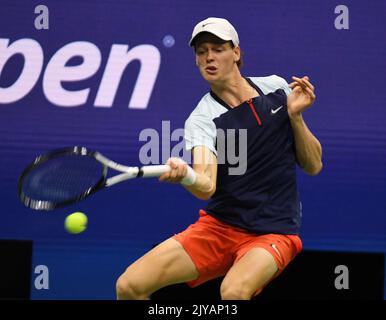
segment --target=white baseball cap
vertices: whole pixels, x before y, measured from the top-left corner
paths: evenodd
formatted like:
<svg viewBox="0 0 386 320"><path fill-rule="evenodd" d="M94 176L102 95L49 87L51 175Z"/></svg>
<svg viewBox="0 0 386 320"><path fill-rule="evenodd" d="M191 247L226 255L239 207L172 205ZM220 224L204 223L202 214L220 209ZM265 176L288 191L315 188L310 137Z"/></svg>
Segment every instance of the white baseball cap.
<svg viewBox="0 0 386 320"><path fill-rule="evenodd" d="M226 41L232 41L233 45L237 47L239 44L239 38L237 32L233 26L228 20L221 18L210 17L200 22L194 27L193 32L191 38L189 42L189 46L193 46L195 37L199 34L203 32L208 32L213 34L219 38Z"/></svg>

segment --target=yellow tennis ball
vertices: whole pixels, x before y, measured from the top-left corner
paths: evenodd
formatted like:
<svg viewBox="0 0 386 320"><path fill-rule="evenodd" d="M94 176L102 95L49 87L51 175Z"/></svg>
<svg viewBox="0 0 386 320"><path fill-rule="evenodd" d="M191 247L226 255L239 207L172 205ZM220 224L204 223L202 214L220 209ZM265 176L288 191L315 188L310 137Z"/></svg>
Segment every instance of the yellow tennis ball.
<svg viewBox="0 0 386 320"><path fill-rule="evenodd" d="M84 213L80 212L74 212L66 217L65 222L65 229L70 233L74 234L78 234L82 232L86 229L88 220L87 216Z"/></svg>

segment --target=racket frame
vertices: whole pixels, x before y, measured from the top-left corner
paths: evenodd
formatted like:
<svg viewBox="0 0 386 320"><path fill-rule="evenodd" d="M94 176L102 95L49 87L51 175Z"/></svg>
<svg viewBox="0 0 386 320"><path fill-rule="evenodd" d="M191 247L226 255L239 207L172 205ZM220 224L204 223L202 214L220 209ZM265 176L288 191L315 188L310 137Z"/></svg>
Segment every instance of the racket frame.
<svg viewBox="0 0 386 320"><path fill-rule="evenodd" d="M172 169L167 165L153 165L138 167L131 167L120 164L107 158L97 151L93 151L81 146L77 146L73 147L55 150L39 156L24 169L18 181L17 191L21 202L27 207L36 210L42 210L47 211L66 206L80 201L99 190L105 187L109 187L126 180L142 177L158 177L164 173L168 172ZM97 161L102 164L102 168L101 177L94 186L90 187L82 193L68 200L57 203L46 200L36 200L31 198L24 194L23 189L23 183L26 176L36 167L54 158L68 155L75 155L92 157ZM195 179L195 175L192 169L188 166L188 175L187 179L190 185ZM117 175L107 178L108 170L109 168L122 173Z"/></svg>
<svg viewBox="0 0 386 320"><path fill-rule="evenodd" d="M75 147L61 149L55 150L39 156L25 168L21 175L19 179L17 188L19 197L22 203L27 207L36 210L42 210L47 211L66 206L72 203L78 202L85 198L94 193L105 186L106 179L108 168L105 164L101 162L103 164L102 168L101 177L94 186L90 187L82 193L75 197L65 201L56 204L51 201L43 200L36 200L31 198L24 194L23 189L23 185L24 179L28 174L31 171L37 166L42 164L54 158L62 156L71 155L77 155L95 157L95 151L89 151L88 148L75 146Z"/></svg>

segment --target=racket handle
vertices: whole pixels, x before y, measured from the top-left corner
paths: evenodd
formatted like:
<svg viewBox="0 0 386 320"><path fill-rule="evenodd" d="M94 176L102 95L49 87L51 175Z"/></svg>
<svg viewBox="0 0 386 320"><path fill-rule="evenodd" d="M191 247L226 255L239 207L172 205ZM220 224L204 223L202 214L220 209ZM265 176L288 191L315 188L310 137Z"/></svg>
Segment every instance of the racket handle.
<svg viewBox="0 0 386 320"><path fill-rule="evenodd" d="M145 166L140 169L142 172L142 177L158 177L162 175L162 174L170 171L171 169L169 165L153 165L151 166ZM181 184L186 185L193 185L196 179L196 174L194 170L188 165L187 168L187 172L186 177L182 179Z"/></svg>
<svg viewBox="0 0 386 320"><path fill-rule="evenodd" d="M149 166L144 166L140 169L142 172L142 177L158 177L162 175L162 174L170 171L171 169L169 165L151 165Z"/></svg>

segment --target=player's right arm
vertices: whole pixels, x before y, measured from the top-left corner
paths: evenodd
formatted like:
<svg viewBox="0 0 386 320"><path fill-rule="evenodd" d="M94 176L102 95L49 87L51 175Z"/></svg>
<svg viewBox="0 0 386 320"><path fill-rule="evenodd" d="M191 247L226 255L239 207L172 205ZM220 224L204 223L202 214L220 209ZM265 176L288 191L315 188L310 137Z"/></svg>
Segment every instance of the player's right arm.
<svg viewBox="0 0 386 320"><path fill-rule="evenodd" d="M196 174L196 178L195 183L189 186L185 185L184 187L195 196L200 199L205 200L209 200L216 190L217 170L217 159L213 152L208 148L204 146L197 146L192 149L193 161L193 169Z"/></svg>
<svg viewBox="0 0 386 320"><path fill-rule="evenodd" d="M194 183L190 185L183 185L188 191L198 198L204 200L209 200L216 190L217 168L217 159L213 152L204 146L197 146L192 149L193 163L193 168L196 177ZM166 164L167 164L171 167L171 171L162 175L158 180L174 183L181 183L187 173L187 164L181 158L169 158Z"/></svg>

